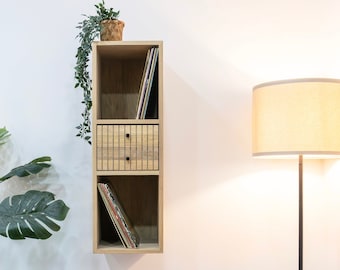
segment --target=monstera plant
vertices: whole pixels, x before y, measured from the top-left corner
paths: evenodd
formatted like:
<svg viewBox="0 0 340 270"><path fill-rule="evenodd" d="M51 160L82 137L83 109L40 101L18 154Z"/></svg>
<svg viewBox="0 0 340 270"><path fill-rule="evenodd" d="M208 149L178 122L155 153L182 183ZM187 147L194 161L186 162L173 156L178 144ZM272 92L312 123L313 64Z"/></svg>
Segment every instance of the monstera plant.
<svg viewBox="0 0 340 270"><path fill-rule="evenodd" d="M4 144L6 141L6 140L10 135L8 131L7 132L6 128L0 128L0 145Z"/></svg>
<svg viewBox="0 0 340 270"><path fill-rule="evenodd" d="M60 227L55 221L61 221L65 219L69 210L65 203L61 200L55 200L55 195L47 191L29 190L24 194L11 196L4 199L0 204L0 235L16 240L28 238L45 239L49 238L53 234L49 231L59 231ZM13 169L7 174L0 178L0 183L9 179L15 176L20 177L24 177L37 174L44 169L52 166L45 162L50 162L51 158L47 156L35 159L28 163ZM6 128L0 128L0 145L4 144L10 135Z"/></svg>

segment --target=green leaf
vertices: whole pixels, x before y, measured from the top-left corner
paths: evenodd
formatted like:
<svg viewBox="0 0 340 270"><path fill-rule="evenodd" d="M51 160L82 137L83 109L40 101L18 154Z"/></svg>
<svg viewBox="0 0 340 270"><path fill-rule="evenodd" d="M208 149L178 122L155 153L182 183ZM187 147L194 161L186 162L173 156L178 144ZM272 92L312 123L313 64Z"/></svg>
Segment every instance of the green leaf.
<svg viewBox="0 0 340 270"><path fill-rule="evenodd" d="M29 176L30 175L39 173L42 170L51 166L50 164L44 162L48 162L52 159L48 156L44 156L33 160L27 164L22 166L17 167L13 169L8 173L2 177L0 178L0 182L2 182L14 176L23 177Z"/></svg>
<svg viewBox="0 0 340 270"><path fill-rule="evenodd" d="M10 135L10 134L5 127L1 128L0 129L0 145L4 144L6 141L6 140Z"/></svg>
<svg viewBox="0 0 340 270"><path fill-rule="evenodd" d="M61 221L65 219L70 208L61 200L55 200L54 194L44 191L31 190L23 194L5 198L0 204L0 235L16 240L28 238L43 239L49 238L52 234L50 231L60 231L60 226L54 221L56 220Z"/></svg>

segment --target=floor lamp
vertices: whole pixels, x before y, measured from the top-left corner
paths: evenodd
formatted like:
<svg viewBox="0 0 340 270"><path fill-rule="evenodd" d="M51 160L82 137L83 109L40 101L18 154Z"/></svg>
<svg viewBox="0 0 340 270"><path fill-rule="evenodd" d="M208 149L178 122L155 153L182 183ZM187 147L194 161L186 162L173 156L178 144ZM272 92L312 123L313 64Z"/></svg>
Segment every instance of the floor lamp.
<svg viewBox="0 0 340 270"><path fill-rule="evenodd" d="M299 161L299 233L298 250L299 270L303 270L303 158L310 158L322 159L329 158L340 158L340 80L334 79L312 78L310 79L299 79L269 82L255 86L253 90L253 109L252 113L253 135L253 147L252 151L254 157L278 158L296 157Z"/></svg>

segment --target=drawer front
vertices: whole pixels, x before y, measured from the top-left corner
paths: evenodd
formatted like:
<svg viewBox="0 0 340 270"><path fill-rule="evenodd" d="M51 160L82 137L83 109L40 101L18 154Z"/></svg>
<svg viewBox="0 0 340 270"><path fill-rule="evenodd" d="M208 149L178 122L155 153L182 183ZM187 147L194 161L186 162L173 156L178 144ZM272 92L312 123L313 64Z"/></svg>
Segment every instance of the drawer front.
<svg viewBox="0 0 340 270"><path fill-rule="evenodd" d="M97 125L97 170L135 171L142 170L159 170L159 130L158 125Z"/></svg>

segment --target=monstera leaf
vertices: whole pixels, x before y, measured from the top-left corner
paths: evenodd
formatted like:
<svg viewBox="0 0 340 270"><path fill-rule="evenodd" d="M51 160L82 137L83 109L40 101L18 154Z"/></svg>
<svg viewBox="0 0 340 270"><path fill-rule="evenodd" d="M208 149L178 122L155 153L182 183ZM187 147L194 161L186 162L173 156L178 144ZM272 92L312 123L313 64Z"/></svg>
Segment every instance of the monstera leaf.
<svg viewBox="0 0 340 270"><path fill-rule="evenodd" d="M29 176L30 175L39 173L42 169L50 167L51 165L47 163L44 162L49 161L51 161L51 157L45 156L33 160L27 164L22 166L17 167L13 169L7 174L4 176L0 178L0 182L2 182L14 176L23 177Z"/></svg>
<svg viewBox="0 0 340 270"><path fill-rule="evenodd" d="M4 144L6 141L6 140L10 135L6 128L4 127L5 128L0 128L0 145Z"/></svg>
<svg viewBox="0 0 340 270"><path fill-rule="evenodd" d="M69 209L62 200L55 200L54 196L52 193L44 191L30 190L24 194L8 197L0 203L0 235L14 239L23 239L27 238L46 239L52 235L50 231L59 231L60 227L55 221L56 220L61 221L65 219Z"/></svg>

